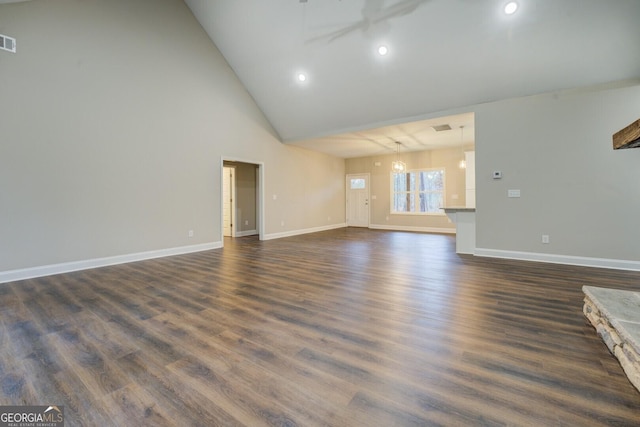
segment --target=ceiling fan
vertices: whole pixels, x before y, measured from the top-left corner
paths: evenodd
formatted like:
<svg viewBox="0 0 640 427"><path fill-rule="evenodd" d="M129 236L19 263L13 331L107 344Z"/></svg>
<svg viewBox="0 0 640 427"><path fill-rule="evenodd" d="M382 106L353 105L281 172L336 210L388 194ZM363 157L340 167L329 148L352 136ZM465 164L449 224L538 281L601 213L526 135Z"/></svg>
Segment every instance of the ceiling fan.
<svg viewBox="0 0 640 427"><path fill-rule="evenodd" d="M420 6L429 0L399 0L387 6L384 5L385 0L365 0L364 5L361 11L362 19L342 28L320 36L307 40L307 43L324 40L330 43L337 39L359 30L368 36L372 35L374 32L378 34L386 32L390 27L389 20L399 17L407 15L413 12ZM301 3L306 3L307 0L300 0Z"/></svg>

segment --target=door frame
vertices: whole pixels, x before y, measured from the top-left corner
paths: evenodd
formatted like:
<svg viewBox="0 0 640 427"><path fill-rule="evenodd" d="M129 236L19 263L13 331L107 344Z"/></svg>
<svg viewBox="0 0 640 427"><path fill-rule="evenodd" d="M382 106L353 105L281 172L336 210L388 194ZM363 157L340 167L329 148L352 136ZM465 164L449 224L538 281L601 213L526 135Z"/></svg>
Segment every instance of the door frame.
<svg viewBox="0 0 640 427"><path fill-rule="evenodd" d="M224 231L223 214L224 204L223 187L224 161L243 163L254 165L256 166L256 181L257 179L256 188L256 226L258 230L259 240L264 240L265 209L264 209L265 167L264 162L248 159L226 156L221 156L220 161L219 173L220 185L220 191L219 198L220 204L219 208L220 220L219 225L222 247L224 246L224 240L223 235Z"/></svg>
<svg viewBox="0 0 640 427"><path fill-rule="evenodd" d="M366 227L369 228L371 223L371 190L370 192L371 178L370 173L354 173L352 174L346 174L345 179L345 219L348 227L349 225L349 202L350 180L351 177L360 176L366 176L366 180L367 184L366 186L367 198L367 223Z"/></svg>
<svg viewBox="0 0 640 427"><path fill-rule="evenodd" d="M224 166L223 162L222 200L223 204L222 209L222 220L223 224L222 229L222 236L226 237L224 233L224 206L227 202L224 196L225 192L224 185L224 176L225 178L224 169L231 169L230 188L230 197L231 199L230 212L231 230L230 237L236 237L236 205L237 201L236 194L236 166Z"/></svg>

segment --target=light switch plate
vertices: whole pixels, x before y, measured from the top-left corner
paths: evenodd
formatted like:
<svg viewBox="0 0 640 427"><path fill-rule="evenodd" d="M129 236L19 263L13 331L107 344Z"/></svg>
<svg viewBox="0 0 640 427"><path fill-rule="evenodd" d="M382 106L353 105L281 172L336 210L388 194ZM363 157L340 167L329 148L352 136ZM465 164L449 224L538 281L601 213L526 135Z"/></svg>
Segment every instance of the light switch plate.
<svg viewBox="0 0 640 427"><path fill-rule="evenodd" d="M521 197L521 193L519 189L509 189L508 192L508 197L511 198L517 198Z"/></svg>

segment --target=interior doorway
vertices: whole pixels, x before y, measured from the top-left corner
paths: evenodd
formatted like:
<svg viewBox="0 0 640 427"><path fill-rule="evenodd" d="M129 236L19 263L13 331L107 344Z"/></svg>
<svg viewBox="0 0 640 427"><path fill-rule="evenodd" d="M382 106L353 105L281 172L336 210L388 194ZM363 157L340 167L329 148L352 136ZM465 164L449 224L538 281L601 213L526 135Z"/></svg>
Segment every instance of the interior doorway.
<svg viewBox="0 0 640 427"><path fill-rule="evenodd" d="M221 181L221 226L224 245L224 237L240 237L256 235L263 241L264 225L263 186L264 176L264 167L262 163L251 162L234 159L226 159L222 158Z"/></svg>

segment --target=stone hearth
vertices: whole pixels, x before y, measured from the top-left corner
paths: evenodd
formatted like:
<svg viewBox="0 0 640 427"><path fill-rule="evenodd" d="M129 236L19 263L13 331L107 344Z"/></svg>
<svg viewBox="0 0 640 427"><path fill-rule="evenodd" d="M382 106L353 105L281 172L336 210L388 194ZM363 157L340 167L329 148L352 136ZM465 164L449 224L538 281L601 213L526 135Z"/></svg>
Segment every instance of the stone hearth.
<svg viewBox="0 0 640 427"><path fill-rule="evenodd" d="M640 391L640 292L611 289L587 286L583 286L583 291L585 295L583 311L585 315L602 338L611 352L619 361L630 382Z"/></svg>

